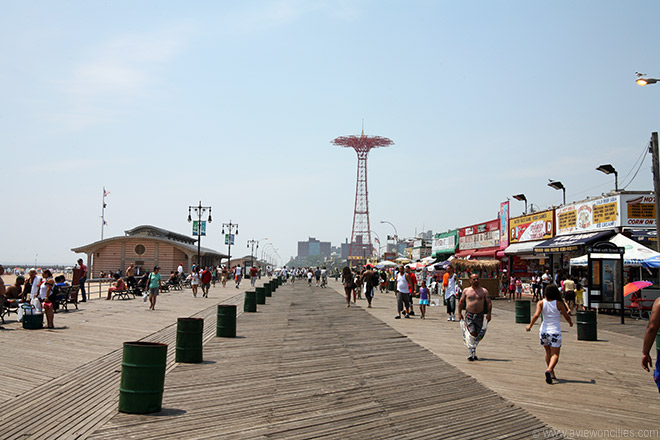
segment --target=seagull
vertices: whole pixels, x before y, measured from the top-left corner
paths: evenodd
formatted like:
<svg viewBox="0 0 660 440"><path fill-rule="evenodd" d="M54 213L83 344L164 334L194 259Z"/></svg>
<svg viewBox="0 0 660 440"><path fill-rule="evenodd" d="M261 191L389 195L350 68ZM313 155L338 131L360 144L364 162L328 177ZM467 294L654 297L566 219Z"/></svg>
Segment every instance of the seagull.
<svg viewBox="0 0 660 440"><path fill-rule="evenodd" d="M635 73L638 78L640 78L646 76L646 74L638 72Z"/></svg>

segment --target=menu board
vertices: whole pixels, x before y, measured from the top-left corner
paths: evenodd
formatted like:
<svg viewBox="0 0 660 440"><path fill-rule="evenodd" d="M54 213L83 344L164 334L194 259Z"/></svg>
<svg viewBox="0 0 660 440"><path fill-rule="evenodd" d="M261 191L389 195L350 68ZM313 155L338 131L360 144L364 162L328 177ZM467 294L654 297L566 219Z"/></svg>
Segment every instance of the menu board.
<svg viewBox="0 0 660 440"><path fill-rule="evenodd" d="M618 210L619 202L619 196L617 195L578 203L562 207L556 210L555 214L556 220L556 235L570 234L609 228L619 226L619 214Z"/></svg>
<svg viewBox="0 0 660 440"><path fill-rule="evenodd" d="M650 194L645 195L633 194L623 194L621 197L621 226L641 226L654 228L656 223L656 208L654 195Z"/></svg>
<svg viewBox="0 0 660 440"><path fill-rule="evenodd" d="M548 239L553 237L554 229L554 212L550 210L533 214L510 219L510 228L509 241L512 243Z"/></svg>

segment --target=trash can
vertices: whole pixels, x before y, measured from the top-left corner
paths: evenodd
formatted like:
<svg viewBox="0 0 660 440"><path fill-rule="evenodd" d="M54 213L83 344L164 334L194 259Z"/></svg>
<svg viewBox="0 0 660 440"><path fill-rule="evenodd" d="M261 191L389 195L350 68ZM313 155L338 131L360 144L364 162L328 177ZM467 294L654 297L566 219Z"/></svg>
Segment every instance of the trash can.
<svg viewBox="0 0 660 440"><path fill-rule="evenodd" d="M217 318L216 337L236 337L236 327L237 305L227 305L221 304L217 306Z"/></svg>
<svg viewBox="0 0 660 440"><path fill-rule="evenodd" d="M22 325L24 329L43 329L43 313L38 313L36 314L23 314Z"/></svg>
<svg viewBox="0 0 660 440"><path fill-rule="evenodd" d="M262 287L256 287L255 292L256 290L256 301L257 305L262 304L262 305L267 303L266 302L265 289Z"/></svg>
<svg viewBox="0 0 660 440"><path fill-rule="evenodd" d="M530 310L531 312L531 302L523 300L515 300L515 322L518 324L522 323L525 324L529 324L531 321Z"/></svg>
<svg viewBox="0 0 660 440"><path fill-rule="evenodd" d="M167 351L167 344L135 341L137 342L124 342L123 352L119 402L119 411L124 413L141 414L153 413L161 410L164 385Z"/></svg>
<svg viewBox="0 0 660 440"><path fill-rule="evenodd" d="M175 361L181 363L201 363L203 360L203 350L202 345L204 320L201 318L178 318L177 323L177 331L176 344Z"/></svg>
<svg viewBox="0 0 660 440"><path fill-rule="evenodd" d="M263 287L265 291L265 296L268 297L272 297L272 294L270 282L265 282L267 283L264 283Z"/></svg>
<svg viewBox="0 0 660 440"><path fill-rule="evenodd" d="M244 304L244 312L256 312L257 310L256 297L256 292L254 291L246 291L245 293Z"/></svg>
<svg viewBox="0 0 660 440"><path fill-rule="evenodd" d="M278 286L276 279L274 279L270 281L271 291L273 293L275 292Z"/></svg>
<svg viewBox="0 0 660 440"><path fill-rule="evenodd" d="M577 340L597 341L597 311L583 310L585 311L577 311L576 319L577 323Z"/></svg>
<svg viewBox="0 0 660 440"><path fill-rule="evenodd" d="M389 280L388 283L388 290L391 291L395 291L395 281L393 280Z"/></svg>

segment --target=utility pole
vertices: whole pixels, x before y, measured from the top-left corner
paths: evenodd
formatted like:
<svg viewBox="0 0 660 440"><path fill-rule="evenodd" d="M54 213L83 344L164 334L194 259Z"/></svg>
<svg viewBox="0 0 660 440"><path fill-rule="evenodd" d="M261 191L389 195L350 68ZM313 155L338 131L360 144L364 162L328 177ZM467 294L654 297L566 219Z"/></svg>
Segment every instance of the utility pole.
<svg viewBox="0 0 660 440"><path fill-rule="evenodd" d="M659 175L660 171L660 161L659 157L658 134L657 132L653 132L651 136L652 169L653 173L653 181L655 197L656 221L656 243L657 249L660 249L660 177Z"/></svg>

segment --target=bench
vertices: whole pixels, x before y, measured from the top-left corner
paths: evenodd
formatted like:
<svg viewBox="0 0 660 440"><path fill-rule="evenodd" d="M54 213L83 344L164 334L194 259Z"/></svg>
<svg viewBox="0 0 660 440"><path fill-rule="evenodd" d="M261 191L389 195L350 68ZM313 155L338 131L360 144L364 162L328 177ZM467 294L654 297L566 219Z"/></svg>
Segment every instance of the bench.
<svg viewBox="0 0 660 440"><path fill-rule="evenodd" d="M58 291L55 296L54 305L56 309L64 308L64 310L68 312L68 304L74 304L76 309L78 309L78 294L80 286L76 285L74 286L59 286Z"/></svg>
<svg viewBox="0 0 660 440"><path fill-rule="evenodd" d="M134 299L136 296L136 292L137 288L133 288L135 289L131 289L117 290L113 292L112 291L112 295L111 299L113 300L116 298L122 300L127 300ZM132 294L132 299L131 297Z"/></svg>
<svg viewBox="0 0 660 440"><path fill-rule="evenodd" d="M630 311L632 317L636 319L649 319L651 310L652 310L652 306L646 306L642 304L644 303L634 301L631 305L627 305L624 307Z"/></svg>
<svg viewBox="0 0 660 440"><path fill-rule="evenodd" d="M169 292L170 285L166 284L167 283L162 283L160 286L159 291L162 292Z"/></svg>

